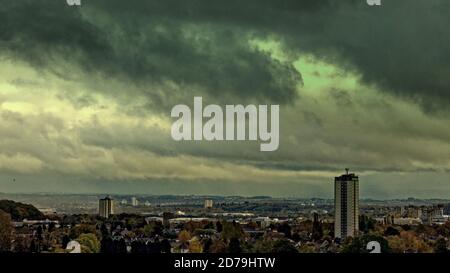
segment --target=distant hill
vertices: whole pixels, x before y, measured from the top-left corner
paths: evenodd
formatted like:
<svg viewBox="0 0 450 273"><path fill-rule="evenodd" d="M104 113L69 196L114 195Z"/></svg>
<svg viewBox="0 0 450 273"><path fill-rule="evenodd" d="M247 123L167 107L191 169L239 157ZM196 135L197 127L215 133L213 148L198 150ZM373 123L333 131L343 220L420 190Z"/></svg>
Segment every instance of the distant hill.
<svg viewBox="0 0 450 273"><path fill-rule="evenodd" d="M2 210L7 213L10 214L13 221L20 221L24 219L35 220L45 219L45 218L44 214L37 209L37 208L32 205L16 202L9 200L0 200L0 210Z"/></svg>

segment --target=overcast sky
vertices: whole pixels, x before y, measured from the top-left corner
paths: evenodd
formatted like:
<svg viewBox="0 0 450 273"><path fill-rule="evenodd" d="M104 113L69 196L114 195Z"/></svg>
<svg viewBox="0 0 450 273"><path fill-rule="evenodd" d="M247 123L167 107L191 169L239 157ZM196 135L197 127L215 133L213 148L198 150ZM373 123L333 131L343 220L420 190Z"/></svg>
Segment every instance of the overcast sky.
<svg viewBox="0 0 450 273"><path fill-rule="evenodd" d="M270 1L266 0L184 1L82 0L82 7L70 7L62 0L0 0L0 192L131 193L166 194L262 195L298 197L333 197L333 179L347 167L359 174L361 196L366 198L429 197L450 198L450 0L406 0L384 1L382 7L369 7L364 0L310 0ZM193 104L193 96L203 96L203 104L280 104L280 148L275 152L261 152L257 142L174 142L170 134L170 109L177 104Z"/></svg>

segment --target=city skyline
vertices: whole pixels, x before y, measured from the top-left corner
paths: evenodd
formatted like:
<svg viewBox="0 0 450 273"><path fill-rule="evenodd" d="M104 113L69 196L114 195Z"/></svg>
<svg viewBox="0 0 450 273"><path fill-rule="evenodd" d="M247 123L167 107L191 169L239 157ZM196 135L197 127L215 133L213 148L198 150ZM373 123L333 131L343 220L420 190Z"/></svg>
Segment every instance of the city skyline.
<svg viewBox="0 0 450 273"><path fill-rule="evenodd" d="M218 195L331 198L333 194L332 179L347 166L360 176L360 198L386 199L405 198L450 198L450 145L449 108L450 39L448 16L450 5L448 1L401 0L385 2L378 8L359 0L339 1L291 0L280 4L260 0L216 2L136 1L103 0L87 1L78 7L68 6L65 1L0 1L0 27L0 51L0 192L47 192L62 193ZM269 153L260 152L258 143L242 141L224 142L176 142L171 138L170 127L174 121L170 116L171 107L180 104L191 106L195 96L202 97L205 105L280 105L279 149Z"/></svg>

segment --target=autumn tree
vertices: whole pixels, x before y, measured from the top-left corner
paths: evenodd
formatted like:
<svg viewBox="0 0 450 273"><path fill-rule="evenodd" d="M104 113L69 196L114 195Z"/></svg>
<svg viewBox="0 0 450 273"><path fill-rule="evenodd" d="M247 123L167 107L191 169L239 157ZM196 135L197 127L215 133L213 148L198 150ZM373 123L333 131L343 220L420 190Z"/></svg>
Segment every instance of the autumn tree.
<svg viewBox="0 0 450 273"><path fill-rule="evenodd" d="M69 237L72 239L76 239L77 238L82 234L86 234L91 233L95 234L96 232L96 230L95 225L84 224L80 224L75 226L70 229Z"/></svg>
<svg viewBox="0 0 450 273"><path fill-rule="evenodd" d="M95 234L89 233L85 234L81 234L76 240L77 241L80 243L81 247L83 253L98 253L100 250L100 243L97 238Z"/></svg>
<svg viewBox="0 0 450 273"><path fill-rule="evenodd" d="M182 230L178 235L178 240L182 242L183 243L184 243L190 240L191 238L191 233L186 230Z"/></svg>
<svg viewBox="0 0 450 273"><path fill-rule="evenodd" d="M196 239L190 240L188 248L190 253L202 253L203 249L203 247L200 241Z"/></svg>
<svg viewBox="0 0 450 273"><path fill-rule="evenodd" d="M227 249L227 247L226 243L222 240L217 240L213 242L209 249L209 252L212 253L226 253Z"/></svg>
<svg viewBox="0 0 450 273"><path fill-rule="evenodd" d="M401 231L399 236L389 236L388 238L389 246L392 248L393 252L399 253L412 252L427 253L432 252L432 248L421 238L413 231Z"/></svg>

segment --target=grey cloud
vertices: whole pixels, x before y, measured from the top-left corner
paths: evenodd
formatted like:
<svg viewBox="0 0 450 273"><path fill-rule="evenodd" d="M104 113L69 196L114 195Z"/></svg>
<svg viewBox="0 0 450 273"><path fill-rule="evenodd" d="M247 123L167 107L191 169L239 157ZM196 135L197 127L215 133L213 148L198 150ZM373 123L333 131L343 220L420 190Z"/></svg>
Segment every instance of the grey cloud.
<svg viewBox="0 0 450 273"><path fill-rule="evenodd" d="M444 108L450 100L450 62L449 2L444 0L427 1L411 0L386 1L381 8L369 7L363 0L336 1L290 0L282 1L144 1L85 1L84 6L78 9L70 8L62 1L4 1L0 10L0 50L7 54L26 60L38 66L46 66L62 76L70 75L69 71L59 71L65 67L56 65L63 59L76 64L87 74L101 73L105 79L112 77L137 86L138 95L146 95L149 99L149 106L158 107L172 96L176 98L201 93L211 94L214 98L238 97L244 101L256 98L278 102L288 102L296 97L296 86L302 78L289 64L277 62L265 54L249 47L247 39L251 37L278 39L284 43L286 53L296 54L311 53L322 59L338 63L342 66L360 73L365 82L379 85L390 92L419 101L430 110ZM180 87L168 94L158 91L158 86L169 81L176 83Z"/></svg>
<svg viewBox="0 0 450 273"><path fill-rule="evenodd" d="M189 89L191 93L209 94L213 97L234 98L238 97L243 100L267 100L277 102L290 102L296 95L296 85L301 81L301 77L291 64L282 63L271 58L268 54L251 48L247 41L249 33L242 31L238 28L232 29L211 25L193 25L173 17L162 18L151 14L146 15L140 14L141 6L130 3L126 12L120 9L119 1L102 1L85 3L86 15L81 11L65 6L64 1L22 1L18 2L2 1L0 12L0 49L4 55L25 60L37 67L54 73L64 78L83 81L82 75L101 75L103 80L113 78L135 87L136 93L127 95L147 96L152 107L159 107L163 99L171 96L178 97L178 94L163 94L158 89L167 82L172 82L180 86L174 91L185 92L181 89ZM72 65L78 66L83 74L77 75ZM106 92L114 93L110 87ZM65 63L72 64L68 68Z"/></svg>

